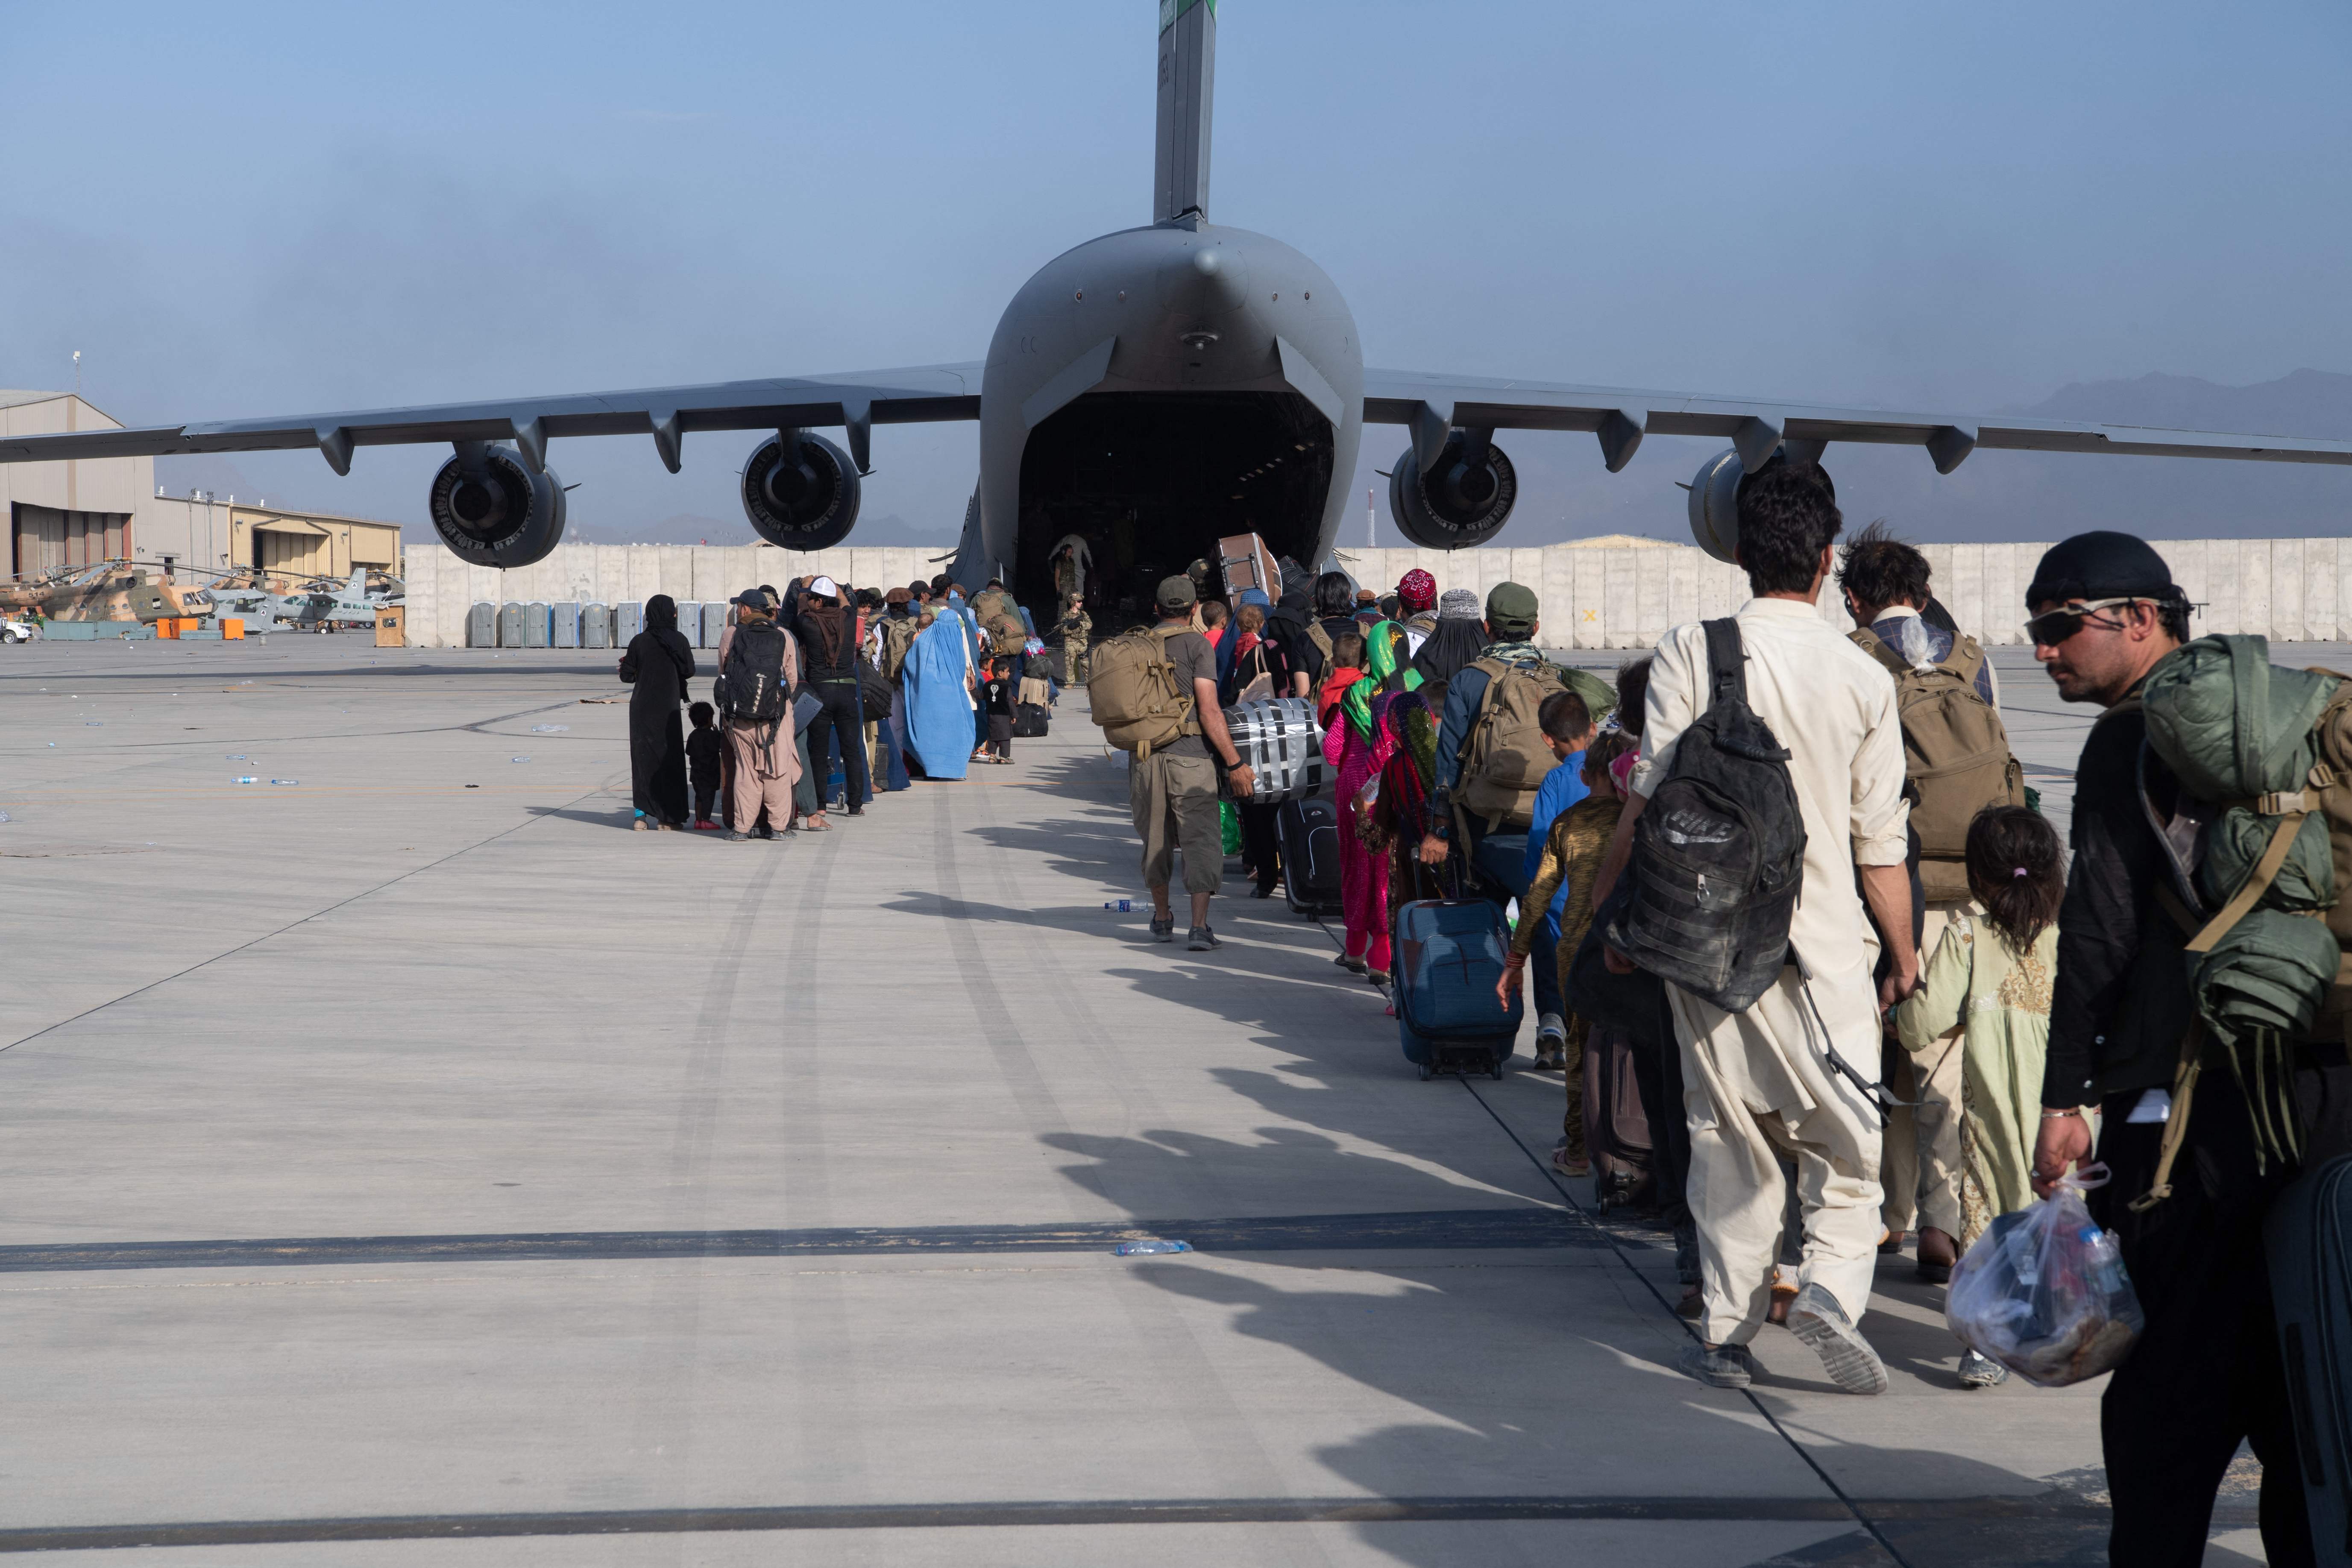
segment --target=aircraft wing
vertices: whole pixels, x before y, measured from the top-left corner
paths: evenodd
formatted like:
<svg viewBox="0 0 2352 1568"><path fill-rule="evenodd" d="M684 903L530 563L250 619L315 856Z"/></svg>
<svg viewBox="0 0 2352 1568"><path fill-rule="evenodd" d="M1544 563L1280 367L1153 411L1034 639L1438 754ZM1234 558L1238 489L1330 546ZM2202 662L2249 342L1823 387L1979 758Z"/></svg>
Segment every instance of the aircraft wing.
<svg viewBox="0 0 2352 1568"><path fill-rule="evenodd" d="M681 437L688 432L845 426L853 458L866 469L871 425L977 419L982 366L977 362L848 374L364 411L335 412L156 427L0 437L0 463L96 458L318 447L339 474L347 472L353 447L469 441L514 441L535 468L543 465L546 440L572 436L651 435L666 466L677 471Z"/></svg>
<svg viewBox="0 0 2352 1568"><path fill-rule="evenodd" d="M1818 458L1821 443L1849 442L1925 447L1939 472L1949 473L1977 447L2352 465L2352 441L2189 431L2144 426L2080 424L2009 416L1906 413L1502 379L1483 379L1369 369L1365 372L1364 421L1408 425L1424 471L1434 461L1450 428L1580 430L1597 434L1610 471L1621 470L1645 434L1710 437L1732 442L1748 468L1758 468L1784 441Z"/></svg>

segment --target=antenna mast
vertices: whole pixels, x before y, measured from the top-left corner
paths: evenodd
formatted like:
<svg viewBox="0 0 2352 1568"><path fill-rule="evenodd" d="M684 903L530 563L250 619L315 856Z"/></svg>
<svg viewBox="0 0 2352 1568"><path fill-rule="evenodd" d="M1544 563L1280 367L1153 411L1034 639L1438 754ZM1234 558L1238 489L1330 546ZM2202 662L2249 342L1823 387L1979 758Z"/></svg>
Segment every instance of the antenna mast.
<svg viewBox="0 0 2352 1568"><path fill-rule="evenodd" d="M1154 222L1166 223L1190 215L1205 221L1208 196L1216 0L1161 0L1158 55L1158 93Z"/></svg>

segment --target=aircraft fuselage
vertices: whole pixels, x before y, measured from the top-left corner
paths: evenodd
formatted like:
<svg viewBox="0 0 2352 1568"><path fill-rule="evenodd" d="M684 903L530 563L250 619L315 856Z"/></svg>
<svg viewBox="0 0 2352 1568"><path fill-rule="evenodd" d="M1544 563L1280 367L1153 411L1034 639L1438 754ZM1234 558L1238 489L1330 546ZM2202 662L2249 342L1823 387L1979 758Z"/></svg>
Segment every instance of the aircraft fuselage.
<svg viewBox="0 0 2352 1568"><path fill-rule="evenodd" d="M1313 564L1336 540L1360 443L1363 375L1360 344L1349 309L1327 273L1298 251L1268 237L1187 218L1106 235L1055 257L1022 287L1001 318L985 363L981 417L981 480L958 565L960 577L1010 570L1017 596L1042 608L1053 602L1046 559L1057 539L1084 536L1110 597L1133 612L1160 579L1213 552L1218 536L1256 531L1279 553Z"/></svg>

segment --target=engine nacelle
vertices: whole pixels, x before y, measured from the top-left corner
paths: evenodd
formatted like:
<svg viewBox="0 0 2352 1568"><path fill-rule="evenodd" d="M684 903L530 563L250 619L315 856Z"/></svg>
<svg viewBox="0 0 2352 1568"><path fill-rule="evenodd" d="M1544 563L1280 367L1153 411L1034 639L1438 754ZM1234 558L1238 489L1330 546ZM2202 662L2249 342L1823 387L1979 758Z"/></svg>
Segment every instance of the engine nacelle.
<svg viewBox="0 0 2352 1568"><path fill-rule="evenodd" d="M1481 546L1503 528L1516 501L1517 483L1514 467L1502 449L1482 439L1475 448L1465 431L1453 431L1429 477L1423 476L1413 449L1409 447L1398 459L1391 476L1391 511L1401 531L1417 547L1449 551Z"/></svg>
<svg viewBox="0 0 2352 1568"><path fill-rule="evenodd" d="M566 516L565 491L553 470L529 471L517 450L509 446L486 446L452 458L436 474L428 496L428 512L438 534L449 550L467 563L506 569L528 566L546 557L561 541Z"/></svg>
<svg viewBox="0 0 2352 1568"><path fill-rule="evenodd" d="M1738 488L1747 472L1736 449L1727 449L1703 462L1688 489L1687 512L1695 542L1709 555L1727 563L1737 563ZM1801 463L1834 500L1834 483L1818 461L1778 451L1765 462L1766 470L1782 463Z"/></svg>
<svg viewBox="0 0 2352 1568"><path fill-rule="evenodd" d="M748 521L764 541L782 548L803 551L827 549L840 543L851 533L860 510L861 486L857 470L845 453L827 440L805 431L785 433L764 443L751 455L742 473L741 500Z"/></svg>
<svg viewBox="0 0 2352 1568"><path fill-rule="evenodd" d="M1703 462L1689 489L1687 499L1688 518L1695 541L1706 553L1725 563L1735 563L1738 539L1737 492L1745 469L1736 450L1727 449Z"/></svg>

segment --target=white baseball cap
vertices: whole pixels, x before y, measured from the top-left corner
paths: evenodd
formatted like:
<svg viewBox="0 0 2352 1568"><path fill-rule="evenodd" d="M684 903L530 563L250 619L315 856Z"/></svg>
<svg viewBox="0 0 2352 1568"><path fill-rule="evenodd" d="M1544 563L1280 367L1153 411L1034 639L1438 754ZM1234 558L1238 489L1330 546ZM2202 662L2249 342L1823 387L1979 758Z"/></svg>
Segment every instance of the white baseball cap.
<svg viewBox="0 0 2352 1568"><path fill-rule="evenodd" d="M837 584L829 575L819 575L809 584L806 591L821 596L838 598L841 593Z"/></svg>

